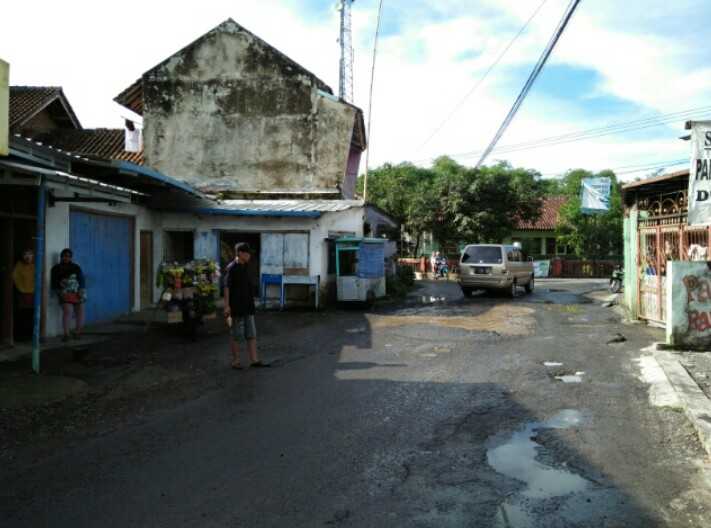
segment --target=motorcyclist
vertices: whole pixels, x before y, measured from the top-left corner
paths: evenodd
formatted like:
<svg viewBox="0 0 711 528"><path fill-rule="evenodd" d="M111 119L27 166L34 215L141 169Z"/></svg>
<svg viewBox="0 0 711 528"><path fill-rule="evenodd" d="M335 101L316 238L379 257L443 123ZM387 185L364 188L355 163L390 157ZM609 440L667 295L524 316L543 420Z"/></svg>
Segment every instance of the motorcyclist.
<svg viewBox="0 0 711 528"><path fill-rule="evenodd" d="M446 277L448 273L448 266L447 259L438 252L437 251L435 261L436 265L435 278Z"/></svg>

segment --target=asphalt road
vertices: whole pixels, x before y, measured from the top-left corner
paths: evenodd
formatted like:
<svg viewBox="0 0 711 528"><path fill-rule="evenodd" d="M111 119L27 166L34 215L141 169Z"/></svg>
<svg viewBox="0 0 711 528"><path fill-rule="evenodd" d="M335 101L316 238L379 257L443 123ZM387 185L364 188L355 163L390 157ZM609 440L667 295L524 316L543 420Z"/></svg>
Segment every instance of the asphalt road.
<svg viewBox="0 0 711 528"><path fill-rule="evenodd" d="M276 361L271 369L229 370L224 338L215 335L182 350L202 366L200 376L186 376L154 392L161 406L146 404L118 425L90 434L78 434L43 451L32 436L0 474L1 527L291 527L345 526L362 527L711 527L708 483L703 481L702 453L682 412L652 407L634 359L659 334L640 325L623 326L614 312L580 295L601 286L601 282L553 281L538 285L535 294L511 300L490 295L464 299L454 283L423 283L406 302L381 306L371 313L350 309L319 314L291 313L260 315L258 322L264 358ZM606 344L617 332L626 336L626 342ZM181 396L165 400L171 390ZM172 366L187 369L185 361Z"/></svg>

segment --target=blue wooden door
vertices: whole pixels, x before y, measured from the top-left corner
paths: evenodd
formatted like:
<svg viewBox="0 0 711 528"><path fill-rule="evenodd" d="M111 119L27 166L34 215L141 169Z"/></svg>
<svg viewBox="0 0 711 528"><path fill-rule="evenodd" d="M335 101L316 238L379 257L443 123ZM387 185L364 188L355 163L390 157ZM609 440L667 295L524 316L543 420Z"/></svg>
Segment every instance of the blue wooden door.
<svg viewBox="0 0 711 528"><path fill-rule="evenodd" d="M131 218L94 214L81 211L70 211L70 246L73 252L73 259L82 269L85 276L87 293L86 314L86 323L109 321L131 310L131 292L132 246L133 242Z"/></svg>

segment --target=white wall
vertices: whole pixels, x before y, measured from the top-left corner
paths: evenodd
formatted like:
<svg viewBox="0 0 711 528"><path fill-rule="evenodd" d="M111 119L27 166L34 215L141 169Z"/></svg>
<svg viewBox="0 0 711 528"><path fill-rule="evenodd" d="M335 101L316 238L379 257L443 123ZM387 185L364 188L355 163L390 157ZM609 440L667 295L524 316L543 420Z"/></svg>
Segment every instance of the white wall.
<svg viewBox="0 0 711 528"><path fill-rule="evenodd" d="M358 236L363 236L364 209L360 206L341 212L324 213L320 218L285 217L281 218L210 216L180 213L162 213L137 205L122 203L113 206L97 203L70 204L58 203L52 207L47 207L45 242L44 304L46 308L45 336L53 336L62 334L62 327L60 307L51 289L50 278L51 267L59 261L60 251L69 246L69 214L71 206L85 211L126 215L134 219L133 305L131 310L140 311L140 230L153 231L153 249L154 277L162 261L164 232L172 230L189 230L195 232L196 248L196 258L203 257L214 259L217 252L215 230L250 232L309 232L309 272L311 276L320 275L323 289L327 284L328 251L325 240L331 232L350 232ZM74 191L65 186L55 186L56 195L65 195ZM155 287L154 279L154 302L158 299L161 290Z"/></svg>
<svg viewBox="0 0 711 528"><path fill-rule="evenodd" d="M355 207L345 211L325 213L319 218L285 217L280 218L184 214L180 213L166 213L157 215L156 228L154 235L155 245L162 247L162 233L166 231L190 229L194 231L196 243L196 258L205 257L214 259L217 251L217 242L214 238L214 230L258 233L269 232L309 232L309 272L310 276L321 275L324 284L328 262L328 254L325 240L330 232L337 231L350 232L362 237L364 212L362 207ZM156 264L160 264L159 257ZM200 254L201 250L206 254Z"/></svg>
<svg viewBox="0 0 711 528"><path fill-rule="evenodd" d="M60 335L62 331L62 325L60 307L55 295L51 290L51 267L58 263L62 249L70 247L69 240L70 235L69 220L70 208L78 208L91 212L125 215L134 219L134 266L133 303L132 310L140 310L140 231L154 229L154 213L144 207L132 204L120 203L114 206L98 203L90 203L72 204L61 202L52 207L47 206L46 212L45 233L44 285L45 327L45 335L49 336ZM64 185L48 185L48 189L54 189L56 196L65 196L72 193L74 189ZM93 193L97 196L116 198L113 196ZM157 245L154 240L154 253ZM86 190L82 190L82 194L86 194Z"/></svg>

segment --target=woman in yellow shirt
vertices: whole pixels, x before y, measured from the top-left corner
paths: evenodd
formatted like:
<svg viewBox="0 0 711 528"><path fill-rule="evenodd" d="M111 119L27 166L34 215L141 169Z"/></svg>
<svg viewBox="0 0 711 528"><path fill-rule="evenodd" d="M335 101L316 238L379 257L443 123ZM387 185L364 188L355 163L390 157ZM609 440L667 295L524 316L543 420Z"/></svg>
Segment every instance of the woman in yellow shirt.
<svg viewBox="0 0 711 528"><path fill-rule="evenodd" d="M34 279L35 268L34 259L34 253L30 250L26 250L23 254L22 260L16 263L13 272L13 280L16 291L15 332L15 339L30 338L32 333L34 292L35 288Z"/></svg>

